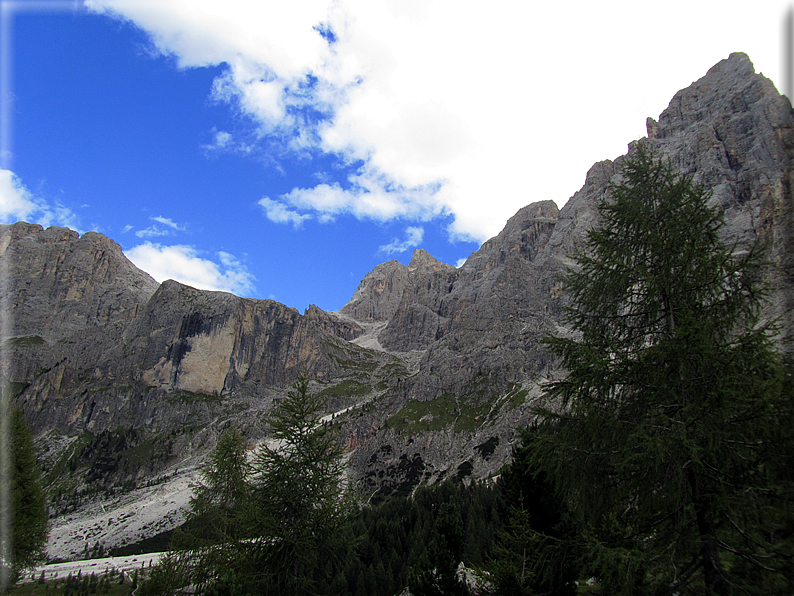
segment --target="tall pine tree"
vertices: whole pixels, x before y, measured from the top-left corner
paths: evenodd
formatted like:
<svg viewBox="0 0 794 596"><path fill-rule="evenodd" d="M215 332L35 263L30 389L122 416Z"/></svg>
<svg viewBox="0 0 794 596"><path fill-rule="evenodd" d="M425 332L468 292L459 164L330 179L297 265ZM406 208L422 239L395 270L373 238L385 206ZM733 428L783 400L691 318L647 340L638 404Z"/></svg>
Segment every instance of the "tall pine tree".
<svg viewBox="0 0 794 596"><path fill-rule="evenodd" d="M565 501L559 498L543 470L537 468L532 461L537 440L535 429L523 429L520 442L513 447L511 463L501 470L497 488L500 499L500 513L506 521L505 527L499 532L489 567L495 595L552 594L563 596L575 594L578 575L578 545L576 529Z"/></svg>
<svg viewBox="0 0 794 596"><path fill-rule="evenodd" d="M45 498L40 482L41 470L37 462L32 440L22 409L18 407L12 407L9 412L10 440L9 444L10 466L10 503L4 503L0 515L11 521L11 529L10 536L3 536L4 540L10 540L10 549L8 544L3 545L2 552L11 554L11 561L2 561L3 565L10 563L10 582L15 582L22 570L36 565L44 559L44 549L48 534L48 522ZM6 510L10 505L11 511Z"/></svg>
<svg viewBox="0 0 794 596"><path fill-rule="evenodd" d="M781 392L781 366L769 327L758 322L764 294L761 250L740 251L721 242L722 214L708 205L709 193L640 144L623 163L622 178L599 204L602 225L589 233L586 250L575 258L579 266L568 274L564 283L573 303L567 313L574 335L547 339L550 347L561 359L568 376L550 385L547 393L555 407L539 411L544 428L533 456L578 513L589 555L588 561L610 594L666 593L753 594L787 593L792 587L786 570L791 566L791 517L785 505L791 493L780 472L789 464L791 403Z"/></svg>
<svg viewBox="0 0 794 596"><path fill-rule="evenodd" d="M320 593L330 585L349 548L348 527L353 510L342 481L343 465L341 448L334 428L322 421L324 401L320 395L309 393L309 379L300 375L287 396L269 416L269 439L250 465L247 460L245 440L238 431L232 430L222 436L203 471L201 484L195 487L190 514L184 528L174 536L174 550L160 564L143 588L143 594L165 595L189 585L201 593L212 594L236 593L297 595Z"/></svg>
<svg viewBox="0 0 794 596"><path fill-rule="evenodd" d="M155 587L163 586L159 593L167 593L173 584L178 585L180 581L207 590L228 570L242 565L252 536L247 527L250 514L251 476L252 470L247 458L248 451L245 439L237 429L227 430L220 438L201 473L201 481L194 486L187 519L183 525L175 531L171 545L175 552L171 554L171 560L161 566L153 576L155 581L146 588L147 593L158 593Z"/></svg>
<svg viewBox="0 0 794 596"><path fill-rule="evenodd" d="M269 441L259 453L254 463L253 514L251 529L256 537L253 559L261 593L288 594L314 594L318 586L330 583L334 577L326 577L327 563L342 561L349 545L345 538L347 524L353 511L342 481L344 467L341 448L335 428L322 421L325 404L322 395L309 392L309 380L301 374L288 395L271 414Z"/></svg>

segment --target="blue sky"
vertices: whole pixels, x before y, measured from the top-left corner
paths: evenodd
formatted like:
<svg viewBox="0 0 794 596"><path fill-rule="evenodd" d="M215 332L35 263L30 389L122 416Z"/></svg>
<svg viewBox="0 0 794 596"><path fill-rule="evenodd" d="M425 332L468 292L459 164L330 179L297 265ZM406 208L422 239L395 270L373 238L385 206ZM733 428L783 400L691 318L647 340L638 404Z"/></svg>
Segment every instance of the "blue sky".
<svg viewBox="0 0 794 596"><path fill-rule="evenodd" d="M23 220L101 232L120 244L129 258L160 281L170 277L198 287L230 291L246 297L271 298L302 310L312 303L326 310L341 309L368 270L391 258L407 264L415 247L457 266L524 204L551 198L560 206L580 187L591 164L623 154L629 142L644 135L646 116L658 117L676 91L704 75L708 68L734 51L747 51L759 72L782 84L781 31L786 2L767 2L749 12L745 2L585 3L539 8L523 1L494 3L355 0L279 2L148 0L2 1L2 148L0 152L0 224Z"/></svg>

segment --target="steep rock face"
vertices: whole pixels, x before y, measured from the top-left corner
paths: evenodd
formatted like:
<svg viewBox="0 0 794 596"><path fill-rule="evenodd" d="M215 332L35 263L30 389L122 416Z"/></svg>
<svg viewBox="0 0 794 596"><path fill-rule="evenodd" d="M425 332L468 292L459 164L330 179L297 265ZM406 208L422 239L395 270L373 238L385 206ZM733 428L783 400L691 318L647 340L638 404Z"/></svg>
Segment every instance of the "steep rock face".
<svg viewBox="0 0 794 596"><path fill-rule="evenodd" d="M677 93L657 123L650 118L647 123L648 133L652 143L665 153L679 170L690 175L713 192L712 200L724 210L726 222L725 235L728 242L737 242L741 249L757 241L766 242L773 265L768 272L772 295L770 316L777 316L784 324L784 334L794 338L792 310L794 306L794 250L794 125L790 100L778 93L771 81L754 73L753 65L745 54L736 53L714 66L705 77Z"/></svg>
<svg viewBox="0 0 794 596"><path fill-rule="evenodd" d="M391 319L399 305L404 290L408 282L408 268L393 260L379 265L363 279L350 301L341 309L341 313L363 322L369 322L386 321Z"/></svg>
<svg viewBox="0 0 794 596"><path fill-rule="evenodd" d="M556 205L551 201L543 201L523 208L511 218L498 236L488 241L466 261L460 269L448 267L416 272L414 282L406 285L399 307L379 337L381 344L389 350L430 349L424 360L435 372L442 359L452 368L466 371L458 382L464 384L466 375L475 374L483 368L511 368L519 374L525 364L513 361L496 364L481 360L483 354L514 340L529 329L522 321L528 316L546 315L555 308L556 299L551 290L551 274L528 285L533 276L530 271L554 229L558 213ZM445 376L445 382L459 383ZM416 391L425 391L427 386Z"/></svg>
<svg viewBox="0 0 794 596"><path fill-rule="evenodd" d="M332 362L324 358L323 343L328 335L352 339L362 330L353 324L336 322L314 306L302 317L297 310L269 300L243 299L227 293L202 291L172 281L164 282L143 311L124 332L124 344L129 353L141 355L135 365L141 380L149 385L217 395L231 392L245 381L274 385L288 383L301 371L320 379L328 378L335 370Z"/></svg>
<svg viewBox="0 0 794 596"><path fill-rule="evenodd" d="M367 478L381 477L399 485L409 473L423 481L452 472L456 462L478 462L464 445L491 437L504 447L513 439L507 427L492 418L494 411L507 418L515 407L514 421L526 421L520 414L543 380L559 374L555 361L538 342L545 333L568 334L561 309L568 300L558 276L573 263L571 255L584 247L588 231L599 224L597 203L619 179L622 157L593 164L582 187L558 213L552 205L537 203L520 210L497 237L487 242L456 272L402 303L380 336L381 344L389 349L424 348L424 354L406 392L408 400L394 419L413 440L381 434L352 456ZM780 318L785 336L794 338L794 304L792 227L794 135L794 115L790 104L765 77L755 74L747 55L734 53L685 90L679 91L657 121L649 118L647 143L667 158L678 171L689 175L712 192L712 202L724 209L726 224L722 231L725 240L743 250L756 241L768 242L770 263L768 273L772 294L766 316ZM480 413L482 424L474 432L474 439L462 430L444 451L448 468L442 472L438 467L438 447L433 447L440 411L454 413L440 428L458 428L468 412ZM405 341L413 333L415 337L435 337L435 341Z"/></svg>
<svg viewBox="0 0 794 596"><path fill-rule="evenodd" d="M675 95L669 106L661 115L658 123L648 120L649 136L679 170L690 175L713 192L713 198L725 211L729 237L742 243L751 243L758 237L772 239L772 254L778 259L785 249L783 236L782 211L784 200L790 191L792 152L794 148L794 130L791 119L791 105L788 99L778 93L771 82L761 75L754 74L752 63L745 54L732 54L730 58L715 65L705 77Z"/></svg>
<svg viewBox="0 0 794 596"><path fill-rule="evenodd" d="M430 368L442 384L465 385L467 376L481 370L495 371L505 367L517 371L542 373L548 361L537 348L537 337L560 323L559 310L565 299L558 277L571 262L570 255L583 248L588 230L598 225L597 201L608 194L610 183L618 180L622 158L596 163L589 171L584 185L558 213L552 201L535 203L520 210L497 237L486 242L459 270L427 278L413 286L403 284L403 298L379 338L382 345L390 350L428 349L422 368ZM712 201L725 211L726 226L723 231L726 241L745 248L757 239L768 242L774 267L770 269L774 315L783 316L792 309L792 205L794 137L791 105L764 76L755 74L747 55L733 53L691 86L677 93L658 121L648 118L648 137L644 141L664 155L678 171L687 174L712 192ZM503 351L511 344L527 356L498 357L487 346ZM527 341L515 341L524 333ZM430 389L423 384L418 393Z"/></svg>
<svg viewBox="0 0 794 596"><path fill-rule="evenodd" d="M80 236L68 228L51 227L45 230L39 225L20 222L12 225L0 225L0 265L9 275L0 281L0 291L11 297L10 314L14 325L11 335L17 336L38 335L46 339L60 339L88 326L101 325L114 321L130 321L136 314L137 309L153 295L159 285L149 275L136 268L123 254L119 245L102 235L90 232Z"/></svg>
<svg viewBox="0 0 794 596"><path fill-rule="evenodd" d="M328 380L343 372L335 342L350 339L362 330L353 324L337 322L315 307L302 316L296 310L272 301L245 299L223 292L201 291L170 280L163 283L130 323L117 322L92 329L81 330L56 342L19 344L12 359L11 380L26 386L24 393L35 429L40 432L55 428L65 432L88 430L97 432L118 426L120 416L128 425L166 428L174 419L158 400L175 393L205 396L204 400L237 392L256 396L257 388L288 385L301 371L319 380ZM114 412L114 416L103 416L102 412ZM118 404L125 404L123 416ZM156 411L162 420L154 421Z"/></svg>
<svg viewBox="0 0 794 596"><path fill-rule="evenodd" d="M421 349L439 339L443 335L447 320L438 308L441 297L448 294L457 275L455 268L439 262L422 249L416 249L408 268L408 277L398 304L387 325L377 338L384 348L395 351L405 351Z"/></svg>
<svg viewBox="0 0 794 596"><path fill-rule="evenodd" d="M503 231L496 237L488 241L459 269L439 262L423 250L416 249L408 268L394 261L380 265L367 275L351 299L340 312L360 321L389 321L378 337L380 344L388 350L399 352L424 349L452 331L465 329L477 333L492 330L503 309L492 302L508 299L493 289L504 287L523 277L522 268L535 259L547 241L558 214L557 206L550 200L526 206L509 220ZM519 297L521 303L527 302L524 292ZM513 301L512 306L521 307Z"/></svg>

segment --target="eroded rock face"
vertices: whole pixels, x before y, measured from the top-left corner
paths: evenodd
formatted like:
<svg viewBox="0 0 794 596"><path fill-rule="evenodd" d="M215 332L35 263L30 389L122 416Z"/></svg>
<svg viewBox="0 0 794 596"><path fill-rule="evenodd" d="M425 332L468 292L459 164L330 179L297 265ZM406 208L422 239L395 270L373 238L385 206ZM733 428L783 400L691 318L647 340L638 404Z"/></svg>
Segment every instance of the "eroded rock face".
<svg viewBox="0 0 794 596"><path fill-rule="evenodd" d="M389 321L398 307L408 280L408 268L393 260L379 265L363 279L350 301L341 309L341 313L363 322Z"/></svg>
<svg viewBox="0 0 794 596"><path fill-rule="evenodd" d="M447 458L443 474L436 466L439 440L432 447L434 432L423 430L434 423L433 405L455 395L457 414L492 403L497 408L501 395L527 393L527 404L540 382L558 374L556 362L538 342L546 334L568 333L561 311L567 299L558 277L573 263L571 255L585 247L587 232L598 224L597 200L609 195L610 184L619 180L622 158L593 164L582 187L558 213L552 203L534 203L520 210L497 237L487 242L457 271L425 276L414 286L404 285L403 299L381 334L379 343L391 350L423 349L423 356L407 390L407 404L396 416L417 434L410 447L403 437L380 434L362 450L371 459L359 461L369 483L383 477L384 486L405 487L398 471L403 467L416 477L421 466L422 482L449 474L468 461L477 477L484 470L467 444L471 435L457 432L456 440L442 449ZM783 322L784 349L792 347L784 339L794 337L794 262L793 229L794 115L789 100L779 94L769 80L755 73L746 54L733 54L689 87L677 93L658 121L648 118L648 138L643 141L666 157L679 172L689 175L712 192L712 202L724 209L726 224L722 231L724 239L742 251L756 241L769 243L771 297L765 315ZM512 438L504 421L522 409L521 404L514 410L501 408L502 422L486 422L474 432L478 442L488 434L505 446ZM429 411L428 418L413 418L413 411ZM510 423L519 425L524 418L518 415Z"/></svg>
<svg viewBox="0 0 794 596"><path fill-rule="evenodd" d="M552 331L561 321L559 314L564 298L558 277L572 262L570 256L584 247L587 232L598 224L597 201L608 194L610 183L618 181L621 159L596 163L589 171L584 185L559 212L551 201L534 203L518 211L498 236L486 242L460 269L425 272L406 282L404 271L399 270L399 282L388 277L389 270L379 270L379 285L401 290L402 298L379 338L381 345L392 350L428 349L423 365L446 383L466 384L454 379L481 371L506 369L547 374L548 361L537 348L538 334ZM769 273L773 293L770 316L781 316L788 322L794 294L792 259L792 158L794 147L791 105L764 76L755 74L748 56L733 53L691 86L677 93L657 122L649 117L647 143L669 160L675 168L712 191L712 202L724 209L726 225L722 232L727 242L742 250L757 241L769 243L772 266ZM353 300L368 290L362 286Z"/></svg>
<svg viewBox="0 0 794 596"><path fill-rule="evenodd" d="M327 379L335 370L333 364L325 359L323 343L329 336L353 340L362 330L354 324L337 322L314 306L303 316L296 310L270 300L243 299L228 293L197 290L173 281L163 283L141 314L125 330L123 340L128 351L140 358L130 358L139 377L146 385L217 395L229 393L246 381L276 385L291 382L301 370L319 379Z"/></svg>
<svg viewBox="0 0 794 596"><path fill-rule="evenodd" d="M399 352L425 349L451 332L462 329L479 332L490 331L503 309L491 302L501 299L495 288L502 288L523 277L522 269L537 258L554 228L559 209L551 200L524 207L510 220L500 234L487 242L459 269L441 263L421 249L416 250L407 268L394 261L380 265L365 277L355 294L340 312L362 322L388 321L378 337L380 344L388 350ZM526 292L521 292L521 301L526 303Z"/></svg>
<svg viewBox="0 0 794 596"><path fill-rule="evenodd" d="M39 225L19 222L12 225L0 225L0 258L7 277L0 279L0 291L11 298L9 306L13 325L12 336L38 335L47 339L60 339L78 330L115 321L130 321L154 293L159 285L149 275L138 269L124 256L119 245L101 234L90 232L80 236L68 228L52 227L45 230Z"/></svg>
<svg viewBox="0 0 794 596"><path fill-rule="evenodd" d="M3 359L3 376L23 404L34 432L40 436L51 431L68 434L101 433L120 427L142 427L158 432L180 425L208 424L224 410L221 402L199 403L213 396L225 396L237 391L256 396L268 387L288 385L301 370L322 381L333 377L341 368L333 357L339 349L330 342L353 339L363 331L353 322L340 322L313 306L304 314L272 301L247 300L221 292L203 292L170 280L160 285L128 261L116 243L98 233L81 235L67 229L22 223L0 226L0 286L8 301L9 337L2 338L8 357Z"/></svg>
<svg viewBox="0 0 794 596"><path fill-rule="evenodd" d="M724 210L726 223L724 235L729 243L737 242L740 249L757 241L766 242L773 265L768 272L772 291L770 316L778 316L785 326L784 334L791 338L794 331L791 313L794 306L794 246L791 241L794 225L794 125L790 100L778 93L771 81L754 72L753 66L746 54L736 53L711 68L706 76L676 94L657 122L648 121L648 131L652 143L667 155L675 166L712 191L712 201Z"/></svg>

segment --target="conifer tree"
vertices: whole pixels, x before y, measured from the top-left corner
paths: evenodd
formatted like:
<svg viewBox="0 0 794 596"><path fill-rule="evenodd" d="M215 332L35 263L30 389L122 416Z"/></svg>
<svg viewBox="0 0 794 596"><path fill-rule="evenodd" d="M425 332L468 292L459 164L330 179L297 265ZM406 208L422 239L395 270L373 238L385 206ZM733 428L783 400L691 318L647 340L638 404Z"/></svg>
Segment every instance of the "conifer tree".
<svg viewBox="0 0 794 596"><path fill-rule="evenodd" d="M461 560L464 538L463 523L457 503L450 499L440 504L434 514L433 536L428 549L428 557L419 570L410 572L408 580L410 592L417 596L468 595L467 585L457 576L457 568Z"/></svg>
<svg viewBox="0 0 794 596"><path fill-rule="evenodd" d="M510 594L554 594L560 596L574 594L576 590L575 583L579 573L576 533L567 504L557 496L545 473L532 463L537 438L532 429L524 429L521 434L521 442L513 447L512 462L501 470L497 488L500 497L501 513L506 521L505 527L499 532L489 568L495 595Z"/></svg>
<svg viewBox="0 0 794 596"><path fill-rule="evenodd" d="M218 441L201 473L201 480L195 486L186 523L175 532L172 542L174 553L153 572L152 579L146 589L150 593L166 593L175 585L187 583L204 588L215 582L228 570L240 565L246 549L246 539L251 537L248 528L251 487L251 467L247 459L247 445L244 437L236 428L225 432Z"/></svg>
<svg viewBox="0 0 794 596"><path fill-rule="evenodd" d="M341 447L333 428L321 421L325 406L322 395L309 393L309 379L301 374L292 389L271 415L269 442L256 458L252 532L257 536L253 560L267 590L274 593L310 594L327 560L341 558L346 546L342 533L352 511L342 483L343 466ZM322 582L330 582L333 578L327 577Z"/></svg>
<svg viewBox="0 0 794 596"><path fill-rule="evenodd" d="M189 518L182 531L175 533L174 550L163 558L143 587L144 594L169 594L178 588L191 585L203 593L245 592L250 593L295 594L312 593L317 586L327 587L336 574L334 563L343 561L347 547L345 528L352 512L342 482L341 448L334 431L322 421L324 403L320 395L308 393L309 381L302 375L269 418L270 432L267 443L252 465L248 464L245 442L238 431L230 431L221 437L202 475L202 482L195 487Z"/></svg>
<svg viewBox="0 0 794 596"><path fill-rule="evenodd" d="M548 345L560 358L568 376L550 385L547 394L556 407L538 411L548 432L541 434L534 457L579 514L589 555L588 560L610 594L706 592L717 595L790 593L792 517L786 505L792 489L783 472L791 464L791 399L781 391L781 365L769 326L759 321L764 296L762 252L756 247L743 252L721 242L722 214L708 205L709 193L640 144L623 163L622 178L599 203L602 226L589 232L586 250L575 257L578 265L564 280L572 303L567 316L575 335L548 339Z"/></svg>
<svg viewBox="0 0 794 596"><path fill-rule="evenodd" d="M34 566L44 559L44 549L48 534L47 512L45 498L40 482L41 471L37 461L31 436L22 411L20 407L12 407L9 412L10 420L10 503L3 503L4 509L0 514L11 521L10 547L3 545L2 552L11 552L11 583L15 581L23 570ZM10 506L12 511L4 510Z"/></svg>
<svg viewBox="0 0 794 596"><path fill-rule="evenodd" d="M213 544L235 542L244 537L246 508L249 504L250 494L251 467L247 458L247 447L245 439L238 429L231 429L222 434L201 473L201 481L194 486L194 493L190 502L190 516L184 531L187 535L176 536L176 544L185 543L192 547Z"/></svg>

